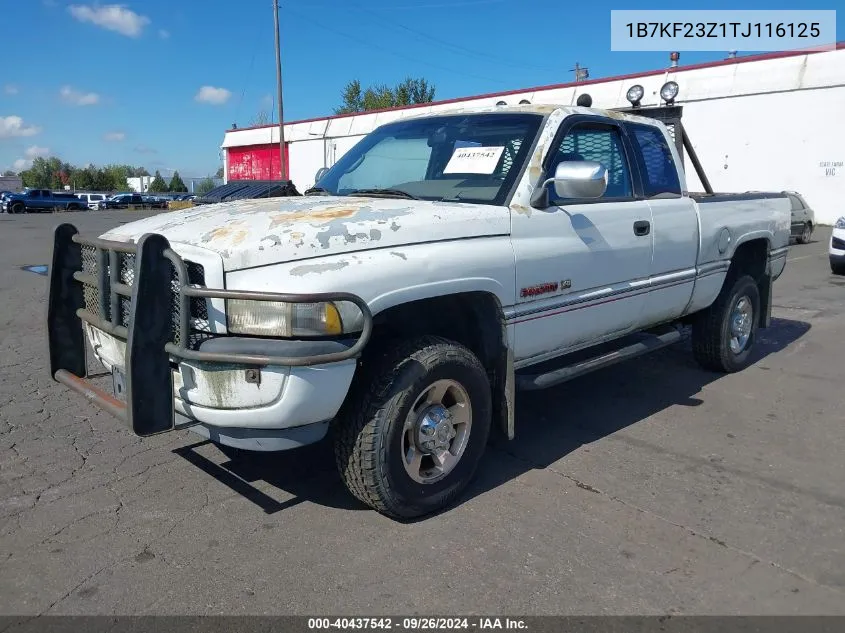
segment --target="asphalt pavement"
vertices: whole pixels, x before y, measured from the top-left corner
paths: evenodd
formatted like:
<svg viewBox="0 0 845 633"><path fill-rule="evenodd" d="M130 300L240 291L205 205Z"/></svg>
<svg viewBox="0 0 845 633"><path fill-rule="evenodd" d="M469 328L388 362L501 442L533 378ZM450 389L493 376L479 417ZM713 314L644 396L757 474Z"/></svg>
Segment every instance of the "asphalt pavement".
<svg viewBox="0 0 845 633"><path fill-rule="evenodd" d="M49 264L52 228L60 221L73 221L84 231L102 230L151 212L112 211L53 215L0 215L0 614L434 614L845 614L845 362L845 279L831 276L826 256L829 229L820 228L811 244L792 246L786 271L776 283L773 327L762 332L753 367L728 377L703 371L694 363L687 342L547 391L517 395L516 440L491 444L474 483L458 505L437 516L403 525L357 504L340 483L328 443L247 461L232 459L187 430L140 440L115 420L49 379L44 326L47 278L23 267Z"/></svg>

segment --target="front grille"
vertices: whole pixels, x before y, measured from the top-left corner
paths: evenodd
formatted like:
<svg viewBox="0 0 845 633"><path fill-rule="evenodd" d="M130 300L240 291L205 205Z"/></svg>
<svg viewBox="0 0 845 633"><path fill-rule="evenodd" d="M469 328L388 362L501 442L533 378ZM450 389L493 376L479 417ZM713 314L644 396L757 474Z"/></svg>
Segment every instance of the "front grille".
<svg viewBox="0 0 845 633"><path fill-rule="evenodd" d="M170 288L163 288L161 292L169 292L171 296L173 343L191 348L209 336L211 331L206 300L202 298L189 297L190 320L189 341L181 341L181 306L179 289L180 283L176 268L171 265L171 281ZM101 273L105 275L105 288L110 283L121 283L131 288L134 283L136 254L115 252L117 262L116 267L118 274L113 276L110 267L109 252L87 245L82 245L82 272L97 281ZM83 287L84 308L96 317L122 327L128 328L130 323L131 305L131 298L119 295L117 314L112 317L110 299L103 300L100 294L99 286L85 283ZM202 265L185 260L189 284L205 287L205 277Z"/></svg>

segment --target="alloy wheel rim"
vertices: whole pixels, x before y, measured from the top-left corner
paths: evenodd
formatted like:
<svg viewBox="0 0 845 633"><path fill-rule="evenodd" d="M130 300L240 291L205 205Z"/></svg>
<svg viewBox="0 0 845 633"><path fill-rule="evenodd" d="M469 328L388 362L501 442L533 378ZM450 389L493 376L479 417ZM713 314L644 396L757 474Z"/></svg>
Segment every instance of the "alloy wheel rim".
<svg viewBox="0 0 845 633"><path fill-rule="evenodd" d="M472 424L472 408L468 393L460 383L451 379L441 379L432 383L417 398L407 416L403 428L401 444L403 464L408 475L417 483L430 484L442 479L456 467L466 450Z"/></svg>
<svg viewBox="0 0 845 633"><path fill-rule="evenodd" d="M737 300L731 313L730 324L730 349L735 354L741 353L746 347L750 338L753 324L753 306L749 297L743 296Z"/></svg>

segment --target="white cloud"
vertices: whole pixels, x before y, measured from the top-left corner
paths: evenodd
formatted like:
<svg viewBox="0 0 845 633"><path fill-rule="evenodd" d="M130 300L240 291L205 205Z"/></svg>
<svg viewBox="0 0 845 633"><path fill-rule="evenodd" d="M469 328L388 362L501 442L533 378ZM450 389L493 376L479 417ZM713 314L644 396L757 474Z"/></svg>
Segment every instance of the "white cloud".
<svg viewBox="0 0 845 633"><path fill-rule="evenodd" d="M4 117L0 116L0 138L25 137L32 136L40 132L42 128L32 125L26 125L21 117L12 115Z"/></svg>
<svg viewBox="0 0 845 633"><path fill-rule="evenodd" d="M4 85L4 93L11 96L18 95L20 91L16 85L10 84Z"/></svg>
<svg viewBox="0 0 845 633"><path fill-rule="evenodd" d="M15 160L12 166L12 171L20 172L29 169L32 165L35 158L48 156L50 152L49 148L36 146L35 145L26 149L24 153L26 157Z"/></svg>
<svg viewBox="0 0 845 633"><path fill-rule="evenodd" d="M103 137L105 141L112 142L119 142L125 140L126 134L120 131L116 131L107 133Z"/></svg>
<svg viewBox="0 0 845 633"><path fill-rule="evenodd" d="M158 33L160 38L163 39L169 39L170 37L170 32L164 29L160 29Z"/></svg>
<svg viewBox="0 0 845 633"><path fill-rule="evenodd" d="M139 37L143 30L150 22L149 18L140 15L122 5L71 5L67 8L75 19L81 22L89 22L108 30L114 31L129 37Z"/></svg>
<svg viewBox="0 0 845 633"><path fill-rule="evenodd" d="M209 86L202 86L194 98L198 102L216 105L221 105L226 103L230 98L232 93L228 90L224 88L220 88Z"/></svg>
<svg viewBox="0 0 845 633"><path fill-rule="evenodd" d="M31 159L38 157L43 157L49 155L49 148L36 146L32 146L26 149L25 154L26 158Z"/></svg>
<svg viewBox="0 0 845 633"><path fill-rule="evenodd" d="M76 90L69 86L63 86L60 91L60 95L63 101L72 105L80 106L95 105L100 101L100 96L95 93L84 93Z"/></svg>

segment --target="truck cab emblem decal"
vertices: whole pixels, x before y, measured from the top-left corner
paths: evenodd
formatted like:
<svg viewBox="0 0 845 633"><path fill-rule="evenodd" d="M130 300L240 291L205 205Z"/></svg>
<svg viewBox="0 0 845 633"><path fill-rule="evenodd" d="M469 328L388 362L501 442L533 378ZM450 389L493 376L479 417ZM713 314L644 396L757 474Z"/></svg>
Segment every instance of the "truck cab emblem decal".
<svg viewBox="0 0 845 633"><path fill-rule="evenodd" d="M551 282L524 288L521 289L521 297L532 297L557 291L560 285L558 282Z"/></svg>

